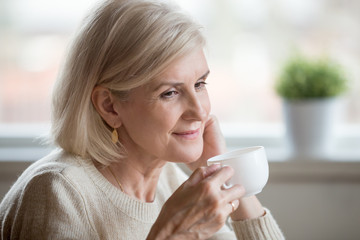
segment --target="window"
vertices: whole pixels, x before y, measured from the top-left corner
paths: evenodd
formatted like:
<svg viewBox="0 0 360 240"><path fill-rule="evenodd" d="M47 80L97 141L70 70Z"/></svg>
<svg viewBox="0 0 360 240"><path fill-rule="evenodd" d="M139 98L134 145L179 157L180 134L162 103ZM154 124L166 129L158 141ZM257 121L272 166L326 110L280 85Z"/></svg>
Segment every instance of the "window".
<svg viewBox="0 0 360 240"><path fill-rule="evenodd" d="M281 123L281 102L274 92L273 88L274 82L283 63L290 54L297 50L303 52L307 55L317 57L326 55L338 61L344 68L351 82L351 88L346 96L345 121L349 124L360 124L360 100L359 96L360 86L360 72L359 68L360 58L360 17L358 13L360 9L359 1L330 0L326 1L296 0L226 0L208 1L178 1L182 6L190 11L204 25L209 45L209 61L212 67L211 81L209 86L212 91L214 110L224 122L251 123ZM213 90L210 85L214 85Z"/></svg>
<svg viewBox="0 0 360 240"><path fill-rule="evenodd" d="M204 33L208 41L207 53L211 72L208 87L212 101L212 110L224 125L225 134L230 134L229 126L236 126L239 135L262 136L268 134L280 134L282 127L281 99L274 92L273 85L282 64L295 48L311 56L328 55L342 64L351 82L350 91L345 95L344 127L354 126L359 130L360 122L360 57L360 2L356 0L223 0L177 0L176 2L204 26ZM66 0L4 0L0 4L0 136L24 135L28 131L38 133L32 126L42 129L49 124L51 90L72 34L86 13L97 1L81 0L74 1ZM260 125L263 130L258 131Z"/></svg>
<svg viewBox="0 0 360 240"><path fill-rule="evenodd" d="M72 1L64 1L58 0L54 1L38 0L5 0L0 3L1 18L0 21L0 46L0 124L33 124L35 123L40 124L49 122L50 112L50 101L51 89L54 82L68 43L73 32L86 11L95 2L82 0Z"/></svg>

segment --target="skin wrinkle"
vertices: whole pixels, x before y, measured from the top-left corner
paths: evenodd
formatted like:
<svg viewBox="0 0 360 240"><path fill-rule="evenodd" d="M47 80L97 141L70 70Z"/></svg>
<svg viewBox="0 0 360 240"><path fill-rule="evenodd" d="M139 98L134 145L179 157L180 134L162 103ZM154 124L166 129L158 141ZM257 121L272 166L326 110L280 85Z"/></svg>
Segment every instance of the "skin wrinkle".
<svg viewBox="0 0 360 240"><path fill-rule="evenodd" d="M207 159L226 152L226 145L218 121L210 114L211 106L205 82L210 71L203 51L205 40L198 25L184 14L164 4L151 1L124 1L110 0L101 4L88 15L72 44L61 74L54 87L52 119L52 134L55 142L62 150L58 153L52 153L29 168L10 191L1 207L0 216L7 225L12 225L8 231L21 237L61 239L70 237L92 239L115 239L121 236L127 239L187 239L201 238L228 239L234 238L232 232L226 227L220 232L231 209L230 203L240 198L245 194L236 187L226 189L220 188L233 173L227 168L205 167L188 177L175 163L181 163L193 170L206 164ZM263 207L254 198L243 202L231 218L236 221L249 218L257 218ZM78 187L76 192L73 187L52 174L43 176L43 181L32 189L22 189L45 169L68 169L67 176ZM111 139L113 129L117 132L120 142ZM4 216L3 209L10 209L13 214ZM27 201L19 202L23 190ZM84 212L81 208L86 201L88 205ZM19 214L24 216L18 220L12 219ZM253 227L260 227L252 220ZM82 194L81 198L76 194L79 190ZM73 162L78 157L80 164ZM91 220L92 228L86 223ZM17 204L21 204L20 209L16 209ZM242 226L236 222L233 226Z"/></svg>
<svg viewBox="0 0 360 240"><path fill-rule="evenodd" d="M184 83L182 82L174 82L170 80L166 79L160 80L161 84L156 85L158 86L151 87L151 85L148 85L147 88L148 88L150 92L152 92L156 93L161 87L166 86L173 86L184 85ZM200 80L206 80L209 74L210 74L210 70L207 70L202 76L198 78L196 82Z"/></svg>
<svg viewBox="0 0 360 240"><path fill-rule="evenodd" d="M182 231L182 229L187 229L194 232L198 231L202 229L202 223L205 224L210 220L215 219L215 222L221 223L226 219L227 215L223 214L218 214L219 207L227 203L216 198L208 194L211 193L211 189L214 187L212 182L208 181L202 183L203 187L202 186L203 192L199 195L199 200L205 198L206 201L202 203L200 207L204 209L204 210L200 212L196 212L196 210L190 206L188 206L188 210L185 215L187 217L194 216L199 220L195 222L188 227L185 225L189 223L184 223L176 227L175 231ZM206 173L203 170L202 173ZM201 201L198 202L201 203Z"/></svg>
<svg viewBox="0 0 360 240"><path fill-rule="evenodd" d="M159 104L151 102L146 102L145 106L140 108L139 110L142 111L146 111L148 112L153 111L157 111L158 107ZM154 142L158 142L159 143L168 141L166 139L162 139L162 136L158 135L156 136L155 134L155 139L153 136L152 141ZM132 108L136 103L132 100L133 101L128 101L129 105L127 109ZM175 126L170 129L169 129L168 133L170 133L174 131L174 129L178 128L176 125ZM169 102L164 102L166 103L164 103L159 105L168 105ZM144 95L143 93L143 95L148 96L148 92L146 90ZM126 127L126 122L125 124L125 129ZM130 130L128 130L126 131L130 132ZM133 112L132 114L135 115ZM141 93L139 92L138 92L139 94ZM145 124L147 124L146 121ZM160 109L162 108L161 106ZM131 109L130 112L131 113ZM158 143L157 145L159 145Z"/></svg>
<svg viewBox="0 0 360 240"><path fill-rule="evenodd" d="M122 185L126 194L144 202L153 202L161 169L168 162L180 162L186 164L197 163L205 166L207 158L221 153L224 149L219 127L216 118L209 116L211 108L207 91L204 82L209 73L208 66L202 48L190 54L177 60L161 75L148 84L135 88L129 92L127 101L118 101L114 98L113 110L105 112L103 117L109 122L119 121L122 125L117 129L120 140L128 151L128 155L118 163L113 163L111 166ZM189 179L179 189L175 191L165 204L150 232L149 239L155 236L161 236L168 238L170 234L179 234L188 235L190 229L205 238L209 237L223 226L227 217L232 211L232 207L229 202L239 199L244 193L238 186L230 189L222 189L221 187L233 174L233 170L229 167L214 166L208 167L203 167L193 173ZM118 187L112 176L108 175L106 170L101 173L116 187ZM105 88L97 89L106 93L104 98L111 94L109 90ZM126 161L128 167L123 167ZM201 231L207 229L206 233Z"/></svg>

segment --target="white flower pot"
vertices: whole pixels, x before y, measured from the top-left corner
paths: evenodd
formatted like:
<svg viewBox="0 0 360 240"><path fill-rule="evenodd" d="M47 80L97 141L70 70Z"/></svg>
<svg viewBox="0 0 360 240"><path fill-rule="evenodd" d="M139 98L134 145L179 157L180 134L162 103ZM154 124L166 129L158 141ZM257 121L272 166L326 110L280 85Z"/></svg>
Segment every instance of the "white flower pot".
<svg viewBox="0 0 360 240"><path fill-rule="evenodd" d="M284 100L284 115L286 127L286 140L291 159L312 160L323 160L329 158L330 155L334 146L334 127L339 115L339 106L337 98L327 98L323 99L303 100L292 101Z"/></svg>

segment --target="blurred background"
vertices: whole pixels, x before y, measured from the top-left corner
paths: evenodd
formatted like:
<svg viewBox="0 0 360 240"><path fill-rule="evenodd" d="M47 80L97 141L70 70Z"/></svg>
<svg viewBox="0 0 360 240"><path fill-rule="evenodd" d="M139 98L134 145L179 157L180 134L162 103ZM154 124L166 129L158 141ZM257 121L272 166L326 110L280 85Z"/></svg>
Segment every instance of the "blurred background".
<svg viewBox="0 0 360 240"><path fill-rule="evenodd" d="M282 125L281 100L276 94L273 87L281 66L288 57L297 50L309 56L327 56L339 62L344 68L350 83L350 89L344 97L345 104L344 125L360 125L360 1L354 0L199 0L177 0L178 4L204 26L204 32L208 41L207 52L211 73L209 81L209 89L212 101L213 111L223 123L235 123L243 126L264 125ZM91 0L50 0L0 0L0 125L19 124L49 124L49 118L51 89L57 75L59 67L65 55L65 51L73 33L86 13L97 1Z"/></svg>
<svg viewBox="0 0 360 240"><path fill-rule="evenodd" d="M211 71L208 87L212 103L212 111L220 120L225 136L230 147L257 145L266 145L270 163L270 177L268 185L259 196L263 204L271 209L288 239L360 239L360 190L360 10L360 0L176 0L178 4L204 26L203 30L208 42L206 52ZM0 0L0 200L20 173L32 162L48 153L52 149L34 142L35 138L46 133L49 127L51 91L71 38L85 14L100 0ZM327 56L341 64L349 81L349 89L342 98L343 106L342 120L337 132L342 141L342 146L349 146L331 162L292 162L283 157L281 145L284 132L284 123L282 115L282 99L275 93L274 84L285 61L296 51L311 57Z"/></svg>

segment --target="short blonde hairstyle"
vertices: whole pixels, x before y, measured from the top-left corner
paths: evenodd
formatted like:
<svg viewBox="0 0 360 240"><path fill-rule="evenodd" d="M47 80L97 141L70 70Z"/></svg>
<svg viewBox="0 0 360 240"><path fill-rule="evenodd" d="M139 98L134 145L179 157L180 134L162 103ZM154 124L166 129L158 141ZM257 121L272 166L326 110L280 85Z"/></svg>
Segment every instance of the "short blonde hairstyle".
<svg viewBox="0 0 360 240"><path fill-rule="evenodd" d="M52 103L52 135L54 143L62 148L67 152L86 158L90 158L104 165L108 165L122 158L126 151L120 143L114 144L111 140L112 129L105 123L95 109L91 101L91 95L95 86L99 85L109 88L116 96L123 97L132 89L147 83L158 76L175 60L183 56L196 48L204 46L205 41L200 31L201 27L176 7L163 1L129 0L109 0L99 6L88 16L70 48L68 56L54 88Z"/></svg>

